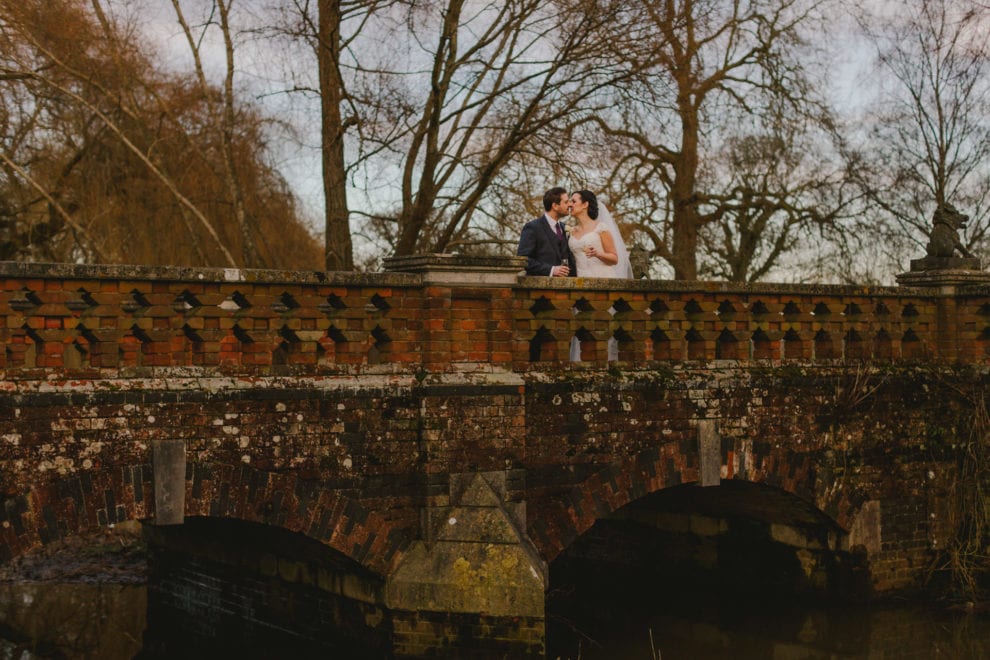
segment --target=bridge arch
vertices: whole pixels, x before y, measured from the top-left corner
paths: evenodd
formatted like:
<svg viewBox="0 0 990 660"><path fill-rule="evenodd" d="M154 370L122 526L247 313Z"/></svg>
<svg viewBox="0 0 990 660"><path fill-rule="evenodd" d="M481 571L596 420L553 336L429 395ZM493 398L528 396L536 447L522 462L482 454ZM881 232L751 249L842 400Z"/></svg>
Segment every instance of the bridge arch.
<svg viewBox="0 0 990 660"><path fill-rule="evenodd" d="M211 463L193 463L186 471L192 475L187 484L186 515L229 518L271 525L302 534L328 546L379 575L388 575L391 569L401 558L401 552L409 543L407 532L393 527L381 512L371 511L338 490L325 488L317 481L302 480L296 473L271 472L250 467Z"/></svg>
<svg viewBox="0 0 990 660"><path fill-rule="evenodd" d="M660 593L719 593L744 600L757 593L763 597L829 599L856 601L868 599L873 592L870 554L850 545L850 528L837 520L855 520L857 493L845 494L833 501L816 500L812 492L836 492L814 482L814 471L805 469L802 480L794 479L794 466L800 464L801 454L752 461L758 468L703 488L691 460L672 443L613 464L583 480L552 505L541 509L552 522L532 519L529 529L549 568L551 609L564 607L566 616L584 616L556 600L552 594L578 592L589 602L618 597L623 604Z"/></svg>
<svg viewBox="0 0 990 660"><path fill-rule="evenodd" d="M680 443L668 443L617 461L592 474L563 494L534 505L535 515L530 517L527 531L548 565L598 521L611 515L635 501L655 493L678 486L698 482L697 455L684 453ZM815 471L807 454L778 449L773 458L750 454L746 462L757 467L736 473L730 457L729 464L721 466L723 473L733 474L731 481L764 485L787 493L817 512L823 524L830 525L843 536L849 531L866 496L853 490L836 488L823 489L824 497L819 499L813 493Z"/></svg>
<svg viewBox="0 0 990 660"><path fill-rule="evenodd" d="M379 512L371 511L338 490L323 487L319 482L301 479L297 474L265 471L245 465L237 466L214 463L189 463L186 472L184 515L188 517L225 518L273 526L302 534L328 547L376 574L387 576L409 542L407 531L395 527ZM104 527L130 521L152 522L155 515L155 498L152 466L146 462L81 470L35 486L25 493L5 499L0 510L0 534L5 542L0 548L6 552L0 561L8 561L41 545Z"/></svg>
<svg viewBox="0 0 990 660"><path fill-rule="evenodd" d="M148 559L148 616L143 648L164 657L237 655L250 658L284 654L295 657L390 657L392 616L385 599L385 578L314 538L281 527L230 517L188 516L182 525L151 526L145 529Z"/></svg>

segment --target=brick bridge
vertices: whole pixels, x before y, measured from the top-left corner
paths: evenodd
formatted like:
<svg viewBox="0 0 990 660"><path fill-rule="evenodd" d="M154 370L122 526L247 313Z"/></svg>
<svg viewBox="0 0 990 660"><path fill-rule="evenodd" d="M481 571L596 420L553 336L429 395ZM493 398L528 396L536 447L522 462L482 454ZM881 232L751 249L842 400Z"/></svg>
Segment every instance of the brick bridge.
<svg viewBox="0 0 990 660"><path fill-rule="evenodd" d="M990 342L990 286L980 271L941 272L905 279L891 288L650 281L554 280L518 276L520 261L434 255L390 261L388 272L367 274L0 263L0 490L0 561L69 535L135 519L163 546L190 547L223 537L258 539L227 550L203 550L298 584L335 601L334 621L376 641L383 654L418 655L483 643L517 655L544 653L545 594L554 563L606 520L632 520L662 532L690 534L698 546L727 533L739 516L760 521L769 546L790 548L799 565L790 583L798 592L838 590L837 567L856 565L874 595L918 588L936 551L952 540L961 451L985 402ZM243 531L285 534L272 544ZM567 359L573 337L580 341L581 361ZM585 548L584 558L609 560Z"/></svg>

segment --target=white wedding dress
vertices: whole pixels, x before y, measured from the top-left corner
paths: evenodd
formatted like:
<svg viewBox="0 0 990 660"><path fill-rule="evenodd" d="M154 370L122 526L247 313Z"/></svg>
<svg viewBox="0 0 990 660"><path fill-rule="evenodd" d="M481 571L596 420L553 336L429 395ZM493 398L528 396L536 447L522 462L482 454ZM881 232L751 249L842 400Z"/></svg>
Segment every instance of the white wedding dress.
<svg viewBox="0 0 990 660"><path fill-rule="evenodd" d="M600 205L598 221L594 229L578 238L571 235L568 240L568 245L574 258L578 278L633 278L631 264L625 244L616 224L605 205ZM606 231L610 233L618 259L616 265L608 264L595 257L587 257L584 252L584 248L591 246L599 252L603 251L601 233ZM569 359L574 362L581 361L581 343L577 337L573 337L570 344ZM609 337L607 345L607 361L614 361L618 359L618 343L614 337Z"/></svg>
<svg viewBox="0 0 990 660"><path fill-rule="evenodd" d="M598 217L596 225L592 231L576 239L572 234L568 240L568 245L574 257L578 277L609 278L626 278L631 279L633 275L629 255L622 236L614 219L605 204L600 204ZM609 231L619 261L614 265L609 265L597 258L585 256L583 248L591 245L599 251L604 250L600 234L604 231Z"/></svg>
<svg viewBox="0 0 990 660"><path fill-rule="evenodd" d="M584 251L587 247L593 247L599 252L603 252L603 243L601 237L601 233L609 230L599 222L594 230L578 238L571 235L569 239L569 247L573 255L578 276L593 278L620 278L618 264L608 264L595 257L587 257Z"/></svg>

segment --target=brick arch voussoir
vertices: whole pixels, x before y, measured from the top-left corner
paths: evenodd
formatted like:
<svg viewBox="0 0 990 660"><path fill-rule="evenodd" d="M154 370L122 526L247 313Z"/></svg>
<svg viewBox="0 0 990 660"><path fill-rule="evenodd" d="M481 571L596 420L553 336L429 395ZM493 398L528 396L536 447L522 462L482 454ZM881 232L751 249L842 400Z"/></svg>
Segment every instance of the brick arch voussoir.
<svg viewBox="0 0 990 660"><path fill-rule="evenodd" d="M388 575L401 559L402 553L409 542L408 535L388 522L380 513L369 510L353 499L337 491L323 488L318 481L300 479L294 474L260 470L247 466L204 463L191 465L191 478L187 481L185 515L235 519L275 526L307 536L329 547L380 575Z"/></svg>
<svg viewBox="0 0 990 660"><path fill-rule="evenodd" d="M615 462L592 474L571 489L567 494L536 503L528 527L528 533L545 561L550 563L599 519L640 498L663 489L699 480L696 454L685 454L677 443L670 443ZM746 457L751 467L735 472L731 453L721 470L731 478L776 487L808 502L847 531L866 497L856 490L839 488L832 484L816 484L817 477L812 459L808 453L783 450L764 457L751 454Z"/></svg>
<svg viewBox="0 0 990 660"><path fill-rule="evenodd" d="M564 495L536 503L528 525L528 534L544 560L549 563L599 519L639 498L667 487L697 479L696 458L684 454L678 443L668 443L613 463L589 476Z"/></svg>
<svg viewBox="0 0 990 660"><path fill-rule="evenodd" d="M138 464L81 470L37 483L27 491L17 495L5 497L0 508L0 564L48 544L128 521L146 519L153 514L153 489L150 464Z"/></svg>
<svg viewBox="0 0 990 660"><path fill-rule="evenodd" d="M723 474L728 478L775 487L799 498L810 504L846 532L850 529L853 520L868 496L860 488L840 481L832 481L819 469L816 459L821 453L804 450L795 450L789 447L774 447L764 454L758 454L750 448L746 453L744 460L740 461L735 452L730 453L727 462L722 465Z"/></svg>
<svg viewBox="0 0 990 660"><path fill-rule="evenodd" d="M351 498L320 486L318 482L298 479L295 475L258 470L250 467L200 463L190 465L187 471L185 516L233 518L281 527L310 537L381 575L388 575L399 561L409 541L408 535L388 522L381 514L367 509ZM48 544L127 521L153 520L155 515L153 473L150 463L84 470L36 485L26 492L4 498L0 507L0 564Z"/></svg>

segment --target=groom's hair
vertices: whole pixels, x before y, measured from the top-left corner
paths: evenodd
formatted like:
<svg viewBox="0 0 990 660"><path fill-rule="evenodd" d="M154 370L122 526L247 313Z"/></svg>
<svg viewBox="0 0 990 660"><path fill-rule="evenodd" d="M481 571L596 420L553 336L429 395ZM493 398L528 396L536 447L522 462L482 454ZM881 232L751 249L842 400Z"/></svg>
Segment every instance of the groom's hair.
<svg viewBox="0 0 990 660"><path fill-rule="evenodd" d="M598 204L596 195L592 192L587 190L576 191L583 201L589 204L588 211L588 216L592 219L597 219L599 212Z"/></svg>
<svg viewBox="0 0 990 660"><path fill-rule="evenodd" d="M547 211L551 210L552 206L560 201L561 196L567 193L567 189L560 187L553 187L545 192L543 199L544 210Z"/></svg>

